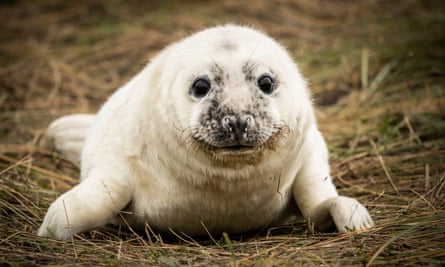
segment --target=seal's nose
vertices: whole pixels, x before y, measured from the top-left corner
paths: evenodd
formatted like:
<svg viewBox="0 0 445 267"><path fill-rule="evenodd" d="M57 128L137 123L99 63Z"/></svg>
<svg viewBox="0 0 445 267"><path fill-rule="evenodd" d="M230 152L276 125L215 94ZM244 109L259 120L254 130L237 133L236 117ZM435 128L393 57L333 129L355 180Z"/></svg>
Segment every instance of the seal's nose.
<svg viewBox="0 0 445 267"><path fill-rule="evenodd" d="M222 127L226 130L232 134L233 134L238 138L240 138L251 129L254 125L255 124L254 119L251 115L240 115L242 116L227 115L222 118Z"/></svg>

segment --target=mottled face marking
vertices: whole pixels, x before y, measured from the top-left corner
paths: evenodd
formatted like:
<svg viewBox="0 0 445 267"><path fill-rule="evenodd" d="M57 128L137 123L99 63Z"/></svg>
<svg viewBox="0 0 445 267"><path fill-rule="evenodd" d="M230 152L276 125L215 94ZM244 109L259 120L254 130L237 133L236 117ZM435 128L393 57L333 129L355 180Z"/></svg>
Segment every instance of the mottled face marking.
<svg viewBox="0 0 445 267"><path fill-rule="evenodd" d="M247 82L251 82L255 80L254 69L255 71L255 66L254 64L250 62L247 62L243 65L242 70L242 71L245 77L245 79Z"/></svg>
<svg viewBox="0 0 445 267"><path fill-rule="evenodd" d="M212 73L214 78L213 79L215 83L218 87L220 87L224 86L224 73L220 66L216 64L211 67L211 73Z"/></svg>
<svg viewBox="0 0 445 267"><path fill-rule="evenodd" d="M271 104L273 95L264 89L270 85L270 89L275 86L271 71L265 72L254 63L248 62L236 68L224 69L216 63L209 68L211 74L208 75L211 88L206 96L196 103L199 107L198 125L193 130L191 137L206 150L215 153L234 154L253 153L260 150L273 140L282 127L278 113Z"/></svg>

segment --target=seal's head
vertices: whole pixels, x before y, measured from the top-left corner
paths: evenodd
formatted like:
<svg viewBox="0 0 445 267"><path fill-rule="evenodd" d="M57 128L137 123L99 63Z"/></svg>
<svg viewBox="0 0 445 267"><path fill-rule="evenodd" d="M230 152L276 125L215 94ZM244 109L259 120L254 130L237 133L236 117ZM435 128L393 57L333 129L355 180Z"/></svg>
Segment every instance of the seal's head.
<svg viewBox="0 0 445 267"><path fill-rule="evenodd" d="M171 92L166 93L162 103L169 103L167 108L175 119L174 123L175 127L184 131L191 144L215 158L226 160L237 160L247 159L260 154L266 150L276 150L278 146L286 146L292 132L300 132L299 124L307 119L306 115L312 115L308 91L305 82L286 50L270 37L250 28L229 25L210 29L198 33L170 47L168 57L174 64L164 64L169 66L170 78L164 80Z"/></svg>

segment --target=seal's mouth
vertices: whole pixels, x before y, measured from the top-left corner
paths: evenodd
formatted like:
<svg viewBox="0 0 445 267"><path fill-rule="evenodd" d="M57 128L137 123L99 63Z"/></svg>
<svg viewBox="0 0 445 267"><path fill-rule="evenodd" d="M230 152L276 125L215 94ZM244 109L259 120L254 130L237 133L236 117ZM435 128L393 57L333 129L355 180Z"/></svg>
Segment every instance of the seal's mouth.
<svg viewBox="0 0 445 267"><path fill-rule="evenodd" d="M239 145L232 145L230 146L218 147L214 147L212 150L217 153L223 155L241 155L254 153L257 150L255 146Z"/></svg>

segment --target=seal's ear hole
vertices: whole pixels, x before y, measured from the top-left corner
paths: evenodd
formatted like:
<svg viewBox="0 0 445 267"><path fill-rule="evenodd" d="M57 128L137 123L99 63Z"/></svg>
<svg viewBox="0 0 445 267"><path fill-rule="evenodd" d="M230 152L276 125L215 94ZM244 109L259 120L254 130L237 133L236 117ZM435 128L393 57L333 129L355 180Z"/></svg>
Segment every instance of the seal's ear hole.
<svg viewBox="0 0 445 267"><path fill-rule="evenodd" d="M264 74L258 78L257 84L261 91L266 94L271 94L275 89L275 83L274 79L270 76L266 74Z"/></svg>
<svg viewBox="0 0 445 267"><path fill-rule="evenodd" d="M202 98L206 96L210 90L211 88L210 81L206 78L197 78L193 83L190 89L190 94L196 98Z"/></svg>

